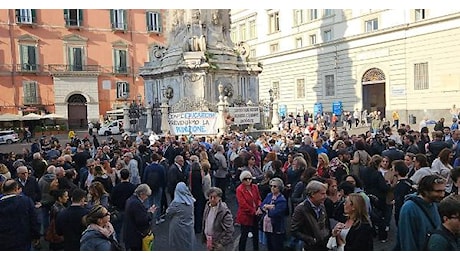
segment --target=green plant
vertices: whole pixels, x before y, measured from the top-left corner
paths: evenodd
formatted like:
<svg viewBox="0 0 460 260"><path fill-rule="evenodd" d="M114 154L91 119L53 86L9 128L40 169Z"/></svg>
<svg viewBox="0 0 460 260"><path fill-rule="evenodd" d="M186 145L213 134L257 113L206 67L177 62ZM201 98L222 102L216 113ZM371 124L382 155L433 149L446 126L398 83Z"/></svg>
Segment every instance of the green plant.
<svg viewBox="0 0 460 260"><path fill-rule="evenodd" d="M210 60L212 60L214 56L214 54L207 51L204 52L205 57L205 61L209 64L209 70L211 71L215 71L219 69L218 64L217 66L216 62Z"/></svg>

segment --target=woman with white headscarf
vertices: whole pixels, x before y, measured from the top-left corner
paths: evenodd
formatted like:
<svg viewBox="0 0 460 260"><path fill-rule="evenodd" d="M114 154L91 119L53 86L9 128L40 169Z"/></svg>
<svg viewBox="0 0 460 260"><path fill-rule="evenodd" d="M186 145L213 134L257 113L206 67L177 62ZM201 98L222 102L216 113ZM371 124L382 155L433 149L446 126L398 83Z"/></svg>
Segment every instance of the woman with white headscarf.
<svg viewBox="0 0 460 260"><path fill-rule="evenodd" d="M195 243L194 226L194 204L195 200L190 191L184 182L179 182L176 186L173 200L166 211L166 218L170 219L169 228L169 250L174 251L192 251Z"/></svg>

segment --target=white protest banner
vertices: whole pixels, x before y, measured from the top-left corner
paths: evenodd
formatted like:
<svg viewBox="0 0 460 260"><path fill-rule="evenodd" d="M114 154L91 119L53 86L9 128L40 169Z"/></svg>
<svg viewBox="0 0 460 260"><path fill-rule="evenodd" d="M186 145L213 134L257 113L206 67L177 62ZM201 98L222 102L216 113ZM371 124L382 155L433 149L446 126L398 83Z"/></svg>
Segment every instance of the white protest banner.
<svg viewBox="0 0 460 260"><path fill-rule="evenodd" d="M260 114L259 107L229 107L229 113L234 119L234 124L253 124L260 123Z"/></svg>
<svg viewBox="0 0 460 260"><path fill-rule="evenodd" d="M183 112L181 113L170 113L168 118L171 134L178 135L186 135L190 134L199 135L208 135L217 134L217 128L216 124L217 120L217 113L211 112Z"/></svg>

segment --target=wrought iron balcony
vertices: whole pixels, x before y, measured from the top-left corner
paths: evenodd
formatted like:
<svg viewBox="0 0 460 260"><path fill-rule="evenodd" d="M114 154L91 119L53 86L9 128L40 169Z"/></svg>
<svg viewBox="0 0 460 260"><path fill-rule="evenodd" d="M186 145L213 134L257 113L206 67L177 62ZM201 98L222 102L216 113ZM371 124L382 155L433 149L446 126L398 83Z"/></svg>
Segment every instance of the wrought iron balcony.
<svg viewBox="0 0 460 260"><path fill-rule="evenodd" d="M38 73L42 71L42 66L39 64L34 64L24 63L22 64L17 64L16 67L16 71L18 71L24 73Z"/></svg>
<svg viewBox="0 0 460 260"><path fill-rule="evenodd" d="M26 105L37 105L41 104L42 100L41 102L41 97L31 96L24 96L23 99L23 104Z"/></svg>
<svg viewBox="0 0 460 260"><path fill-rule="evenodd" d="M16 23L19 24L29 25L36 24L36 17L30 15L28 16L16 16Z"/></svg>
<svg viewBox="0 0 460 260"><path fill-rule="evenodd" d="M118 31L127 31L127 23L112 23L111 26L113 30Z"/></svg>
<svg viewBox="0 0 460 260"><path fill-rule="evenodd" d="M129 74L131 72L131 68L126 66L114 66L113 69L113 73L116 74Z"/></svg>
<svg viewBox="0 0 460 260"><path fill-rule="evenodd" d="M67 18L66 20L65 18L66 26L67 27L71 27L69 28L75 27L73 28L78 28L82 26L83 20L79 19L73 19Z"/></svg>
<svg viewBox="0 0 460 260"><path fill-rule="evenodd" d="M71 65L67 64L48 64L48 69L51 74L56 74L75 75L88 74L92 75L96 75L100 74L102 68L98 65L83 65L75 64Z"/></svg>

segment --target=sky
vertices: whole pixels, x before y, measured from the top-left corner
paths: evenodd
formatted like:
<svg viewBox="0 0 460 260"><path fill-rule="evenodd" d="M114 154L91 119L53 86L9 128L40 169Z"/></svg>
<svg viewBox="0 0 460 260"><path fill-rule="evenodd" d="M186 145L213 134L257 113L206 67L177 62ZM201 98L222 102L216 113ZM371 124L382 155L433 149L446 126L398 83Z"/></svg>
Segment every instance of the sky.
<svg viewBox="0 0 460 260"><path fill-rule="evenodd" d="M284 0L280 1L268 0L255 0L251 1L243 0L234 0L228 1L216 0L212 1L206 0L187 0L159 1L133 0L129 1L123 0L99 1L67 1L45 0L40 1L32 0L25 0L5 1L0 1L0 9L27 8L43 9L62 8L84 8L107 9L123 8L138 9L146 9L150 8L161 9L182 9L205 8L225 8L238 9L242 8L246 9L265 8L284 8L288 9L299 8L320 8L341 9L396 8L424 8L444 6L451 6L454 1L440 0L402 0L369 1L359 0L324 0L318 1Z"/></svg>

